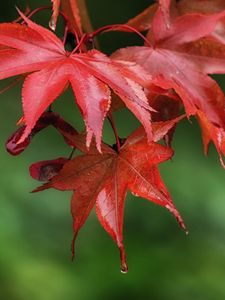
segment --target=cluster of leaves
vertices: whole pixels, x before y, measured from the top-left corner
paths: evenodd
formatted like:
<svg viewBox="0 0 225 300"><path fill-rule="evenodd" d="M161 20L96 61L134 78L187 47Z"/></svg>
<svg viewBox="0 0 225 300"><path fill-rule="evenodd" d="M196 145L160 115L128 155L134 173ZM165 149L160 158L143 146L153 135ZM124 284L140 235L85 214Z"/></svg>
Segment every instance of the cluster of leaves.
<svg viewBox="0 0 225 300"><path fill-rule="evenodd" d="M74 235L72 250L74 256L74 240L94 206L100 223L118 245L121 259L121 271L128 272L123 241L123 225L124 205L127 191L167 208L174 215L181 227L185 229L183 220L175 207L158 171L158 164L171 158L173 154L171 144L176 125L184 118L196 117L201 127L205 153L207 153L209 142L213 142L219 154L221 163L224 167L222 156L225 152L225 101L223 93L218 84L208 75L218 73L222 75L225 71L225 2L220 0L160 0L123 25L109 25L91 32L89 21L85 16L84 1L70 0L52 0L53 14L49 24L52 31L33 22L30 18L34 13L28 11L24 14L19 11L20 17L16 22L0 24L0 79L23 74L25 78L22 91L23 116L19 122L20 128L7 140L6 149L13 155L17 155L26 149L34 136L51 124L62 136L71 149L81 151L82 155L66 157L34 163L30 168L30 174L35 180L45 181L44 185L34 191L39 191L50 188L73 191L71 203ZM144 45L119 49L109 57L99 50L94 49L96 35L109 30L133 32L137 34L143 39ZM86 125L86 133L80 133L56 113L52 111L52 103L68 86L72 87L76 101ZM125 139L119 138L113 118L114 110L124 106L130 110L143 125ZM115 145L107 145L102 140L102 129L105 118L109 119L115 134L116 141ZM56 28L59 13L63 16L65 23L65 33L61 40L53 32ZM73 41L74 49L70 51L66 50L69 33ZM159 143L163 138L165 145Z"/></svg>

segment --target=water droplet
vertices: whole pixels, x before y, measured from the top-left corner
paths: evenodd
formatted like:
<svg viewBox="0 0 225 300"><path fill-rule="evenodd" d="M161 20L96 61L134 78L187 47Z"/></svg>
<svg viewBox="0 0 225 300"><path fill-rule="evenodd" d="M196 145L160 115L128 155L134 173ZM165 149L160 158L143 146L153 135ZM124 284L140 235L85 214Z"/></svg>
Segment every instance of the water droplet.
<svg viewBox="0 0 225 300"><path fill-rule="evenodd" d="M127 274L128 272L128 267L126 266L127 267L123 266L122 266L120 271L121 271L122 274Z"/></svg>
<svg viewBox="0 0 225 300"><path fill-rule="evenodd" d="M120 268L122 274L126 274L128 271L128 266L126 262L126 256L125 252L124 245L121 245L119 248L120 252L121 268L121 270Z"/></svg>
<svg viewBox="0 0 225 300"><path fill-rule="evenodd" d="M56 24L53 18L51 18L49 22L49 26L51 30L55 31L56 27Z"/></svg>

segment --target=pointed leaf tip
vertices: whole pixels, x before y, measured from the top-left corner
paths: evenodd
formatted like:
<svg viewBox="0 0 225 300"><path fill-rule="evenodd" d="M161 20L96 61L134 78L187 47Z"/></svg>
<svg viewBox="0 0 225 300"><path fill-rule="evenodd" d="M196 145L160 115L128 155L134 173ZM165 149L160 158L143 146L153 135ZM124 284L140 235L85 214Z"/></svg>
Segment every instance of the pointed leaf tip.
<svg viewBox="0 0 225 300"><path fill-rule="evenodd" d="M121 273L125 274L128 273L128 266L126 260L126 255L124 246L120 246L122 247L119 247L120 254L121 266L120 271L121 269Z"/></svg>
<svg viewBox="0 0 225 300"><path fill-rule="evenodd" d="M59 13L60 6L60 2L62 1L58 0L51 0L52 4L52 10L53 12L51 18L49 22L49 26L51 30L55 31L56 29L56 25Z"/></svg>
<svg viewBox="0 0 225 300"><path fill-rule="evenodd" d="M180 214L176 208L172 205L166 205L165 207L173 214L177 221L180 227L180 228L184 230L187 235L188 233L188 232L185 224Z"/></svg>

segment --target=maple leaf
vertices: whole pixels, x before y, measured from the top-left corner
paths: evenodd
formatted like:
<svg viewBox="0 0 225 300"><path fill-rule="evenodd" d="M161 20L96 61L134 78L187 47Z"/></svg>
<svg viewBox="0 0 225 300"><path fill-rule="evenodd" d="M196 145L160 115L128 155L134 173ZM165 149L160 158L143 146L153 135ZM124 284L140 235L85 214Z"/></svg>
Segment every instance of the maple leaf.
<svg viewBox="0 0 225 300"><path fill-rule="evenodd" d="M215 30L211 32L208 36L198 41L193 43L189 43L184 51L189 52L193 55L198 55L199 52L206 56L218 58L225 59L225 18L221 18L217 23ZM205 14L209 15L214 13L218 13L225 10L225 2L222 0L217 0L213 1L209 0L194 0L186 1L188 0L183 0L176 3L176 12L178 15L182 15L190 13L198 13Z"/></svg>
<svg viewBox="0 0 225 300"><path fill-rule="evenodd" d="M221 12L225 9L225 4L224 0L181 0L177 1L173 0L170 1L168 0L167 3L163 3L163 1L159 1L165 17L165 21L167 18L167 25L170 25L169 19L171 16L175 18L179 15L183 15L192 13L209 14ZM157 10L159 5L155 3L146 8L145 10L133 18L128 21L127 25L131 26L139 31L146 31L151 29L152 21ZM225 43L225 20L223 17L218 23L214 31L210 35L221 42Z"/></svg>
<svg viewBox="0 0 225 300"><path fill-rule="evenodd" d="M144 70L136 64L123 61L112 60L102 53L96 50L92 50L85 53L69 52L65 50L62 42L55 34L41 26L38 25L28 19L20 13L28 25L12 24L0 24L0 45L4 46L0 52L0 79L2 79L24 73L28 73L35 72L26 77L22 90L24 119L26 124L26 128L23 135L20 140L19 143L26 139L37 121L50 104L64 91L68 84L71 85L78 105L85 121L87 132L87 146L89 146L93 137L95 137L98 150L100 151L101 139L103 122L110 107L111 95L110 88L122 99L125 104L134 114L138 118L145 128L150 140L151 137L150 108L142 86L148 85L150 78Z"/></svg>
<svg viewBox="0 0 225 300"><path fill-rule="evenodd" d="M162 10L162 3L160 4L149 27L150 29L147 36L150 44L143 47L130 47L116 51L112 57L116 59L120 59L137 62L146 69L153 78L154 83L165 89L173 88L183 101L187 116L195 115L199 109L206 115L209 121L223 128L225 126L224 95L222 91L215 81L206 74L225 73L225 53L223 44L217 43L214 47L203 39L213 32L217 24L225 15L225 9L221 12L207 15L196 13L175 17L165 21L165 14L168 10L168 2ZM201 46L205 41L206 47Z"/></svg>
<svg viewBox="0 0 225 300"><path fill-rule="evenodd" d="M196 12L201 13L210 14L218 12L225 10L225 1L223 0L180 0L176 5L177 10L179 14L194 13ZM214 31L212 32L210 36L222 43L225 44L225 17L218 22L218 23Z"/></svg>
<svg viewBox="0 0 225 300"><path fill-rule="evenodd" d="M121 147L119 152L104 144L102 145L102 154L98 153L93 146L88 153L82 145L82 136L67 135L67 138L71 140L78 149L86 151L84 155L78 156L66 163L61 171L47 183L34 191L40 191L49 188L54 188L62 191L69 190L74 190L71 203L71 211L73 219L74 242L78 232L85 222L93 207L96 203L96 210L97 216L101 224L117 244L120 250L121 264L121 271L127 272L127 267L125 251L123 241L123 220L125 199L127 191L130 190L135 196L139 196L147 199L168 209L177 219L181 227L185 229L183 221L174 205L170 196L160 176L158 169L158 164L171 158L173 154L173 150L155 142L148 143L145 130L141 127L132 134ZM153 125L154 133L154 140L158 142L183 116L170 121L156 123Z"/></svg>
<svg viewBox="0 0 225 300"><path fill-rule="evenodd" d="M176 0L159 0L158 3L155 3L146 8L145 10L128 21L127 24L128 25L134 28L139 31L146 31L150 29L152 24L153 19L158 8L160 6L162 10L164 18L164 20L167 24L168 27L170 24L170 16L176 3Z"/></svg>
<svg viewBox="0 0 225 300"><path fill-rule="evenodd" d="M151 27L151 23L157 10L159 6L161 7L164 18L164 20L169 26L169 17L170 13L171 1L169 0L159 0L158 3L153 4L146 8L144 11L137 15L133 18L128 21L127 25L128 25L138 30L139 31L145 31L150 29Z"/></svg>
<svg viewBox="0 0 225 300"><path fill-rule="evenodd" d="M204 114L200 111L198 111L197 116L198 121L202 131L202 137L205 155L207 155L210 142L213 142L216 148L219 155L220 161L223 168L225 168L225 164L223 158L224 155L225 157L225 133L224 129L214 125L214 124L210 122Z"/></svg>

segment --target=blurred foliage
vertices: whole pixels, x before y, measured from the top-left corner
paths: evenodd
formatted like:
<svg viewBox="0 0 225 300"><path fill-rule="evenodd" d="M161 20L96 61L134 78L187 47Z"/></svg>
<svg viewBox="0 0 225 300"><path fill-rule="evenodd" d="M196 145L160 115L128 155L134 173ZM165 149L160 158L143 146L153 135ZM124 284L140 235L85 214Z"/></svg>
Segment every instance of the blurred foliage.
<svg viewBox="0 0 225 300"><path fill-rule="evenodd" d="M190 300L194 299L203 300L225 300L225 198L224 171L220 166L215 149L210 149L209 158L205 158L203 154L199 128L194 120L181 122L174 138L175 155L172 162L161 165L162 175L178 208L186 221L190 233L187 237L179 228L172 216L165 210L145 200L128 195L126 205L124 233L130 271L126 276L119 273L119 260L117 248L98 223L93 212L81 232L77 242L76 260L72 264L70 260L70 243L72 235L72 225L70 213L70 193L62 193L52 190L37 194L28 193L38 185L28 176L28 166L35 161L54 158L68 155L70 150L63 144L62 139L51 127L36 137L30 147L19 157L10 157L4 149L4 142L15 128L15 124L21 115L21 84L2 95L0 117L1 121L0 142L1 167L0 186L0 208L1 212L0 225L0 298L6 300L59 300L131 299ZM93 1L89 1L91 16L96 27L110 23L124 22L139 12L150 3L146 0L135 1L123 0ZM57 102L54 108L79 129L84 127L74 103L71 91L67 91ZM101 38L101 46L108 53L118 47L140 42L130 35L112 33ZM129 134L138 124L132 115L124 109L115 114L121 137ZM23 10L27 3L23 0L1 1L0 8L1 22L16 19L15 4ZM113 137L110 127L106 123L104 133L106 141L113 142ZM48 1L30 1L29 5L33 8ZM43 19L36 18L46 24L51 12L46 12ZM224 77L219 77L219 81L225 90ZM6 85L11 80L1 81L1 87Z"/></svg>

